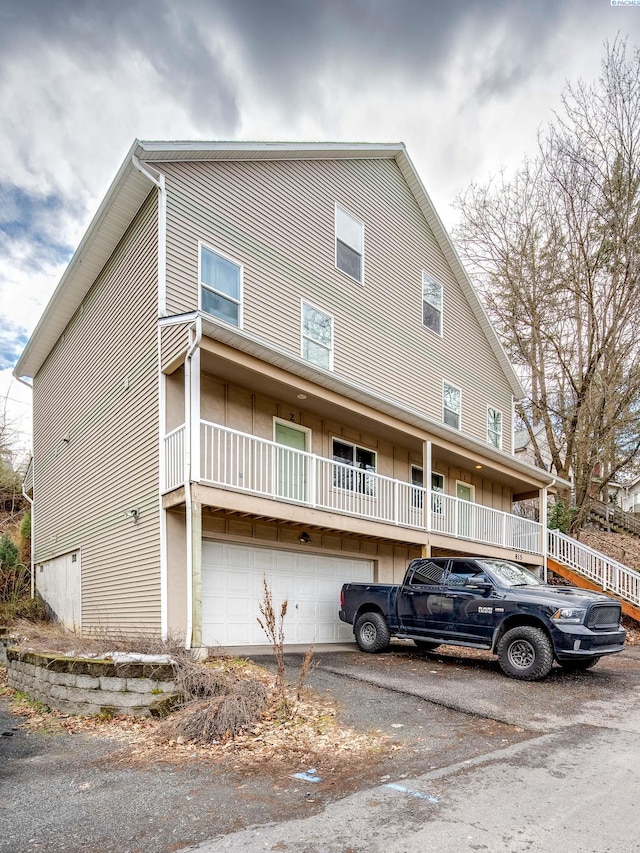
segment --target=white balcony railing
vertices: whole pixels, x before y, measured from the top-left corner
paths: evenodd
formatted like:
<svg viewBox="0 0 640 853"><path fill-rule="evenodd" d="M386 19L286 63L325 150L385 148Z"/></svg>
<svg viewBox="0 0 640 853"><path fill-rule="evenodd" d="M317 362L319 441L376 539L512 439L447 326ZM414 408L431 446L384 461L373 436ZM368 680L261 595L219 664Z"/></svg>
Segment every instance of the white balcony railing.
<svg viewBox="0 0 640 853"><path fill-rule="evenodd" d="M203 421L201 425L200 482L217 486L349 515L416 529L426 530L424 506L426 492L424 488L285 446L248 434ZM535 554L542 554L542 528L538 523L439 493L432 493L430 530L450 536ZM184 476L180 456L184 449L184 427L166 436L166 489L170 490L183 482Z"/></svg>
<svg viewBox="0 0 640 853"><path fill-rule="evenodd" d="M520 552L538 554L542 553L541 530L540 524L521 517L495 510L485 506L435 492L432 497L431 530L458 538L505 547Z"/></svg>
<svg viewBox="0 0 640 853"><path fill-rule="evenodd" d="M609 591L637 606L640 606L640 573L584 545L578 541L555 530L548 530L548 555L559 563L569 567L601 587L605 591Z"/></svg>
<svg viewBox="0 0 640 853"><path fill-rule="evenodd" d="M166 485L165 490L169 491L184 483L185 477L184 445L185 435L185 426L183 425L168 433L165 437L164 447L165 451L165 477Z"/></svg>

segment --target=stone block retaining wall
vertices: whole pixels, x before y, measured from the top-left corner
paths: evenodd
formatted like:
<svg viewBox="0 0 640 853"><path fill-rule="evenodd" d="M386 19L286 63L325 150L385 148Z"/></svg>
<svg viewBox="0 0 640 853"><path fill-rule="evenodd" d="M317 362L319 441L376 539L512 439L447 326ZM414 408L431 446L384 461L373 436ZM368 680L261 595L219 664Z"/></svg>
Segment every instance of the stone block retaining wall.
<svg viewBox="0 0 640 853"><path fill-rule="evenodd" d="M10 647L6 650L8 685L51 707L70 714L91 715L100 713L127 714L139 716L165 716L181 697L175 681L173 666L169 664L134 663L114 663L108 660L82 659L32 652Z"/></svg>

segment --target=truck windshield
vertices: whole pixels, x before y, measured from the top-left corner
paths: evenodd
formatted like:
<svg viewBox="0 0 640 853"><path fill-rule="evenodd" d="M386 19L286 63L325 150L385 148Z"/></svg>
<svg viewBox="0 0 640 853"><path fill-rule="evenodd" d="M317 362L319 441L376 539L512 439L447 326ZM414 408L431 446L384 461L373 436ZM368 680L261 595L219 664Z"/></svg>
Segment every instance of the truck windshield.
<svg viewBox="0 0 640 853"><path fill-rule="evenodd" d="M520 566L506 561L498 560L488 560L478 560L479 565L493 574L502 585L510 587L514 586L531 585L543 585L545 582L532 572Z"/></svg>

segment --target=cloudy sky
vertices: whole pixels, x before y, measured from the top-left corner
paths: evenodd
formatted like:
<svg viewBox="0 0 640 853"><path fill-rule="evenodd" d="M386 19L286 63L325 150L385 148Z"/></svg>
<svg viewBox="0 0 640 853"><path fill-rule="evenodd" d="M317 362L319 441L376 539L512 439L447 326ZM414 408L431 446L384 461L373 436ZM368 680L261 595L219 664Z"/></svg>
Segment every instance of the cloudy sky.
<svg viewBox="0 0 640 853"><path fill-rule="evenodd" d="M502 167L512 168L536 147L537 132L551 118L566 81L598 77L604 41L627 36L629 49L640 44L640 7L612 6L612 0L71 0L0 0L0 394L7 395L9 416L15 423L21 446L28 446L29 389L11 380L11 369L133 139L404 141L446 225L455 223L451 202L472 180L482 182Z"/></svg>

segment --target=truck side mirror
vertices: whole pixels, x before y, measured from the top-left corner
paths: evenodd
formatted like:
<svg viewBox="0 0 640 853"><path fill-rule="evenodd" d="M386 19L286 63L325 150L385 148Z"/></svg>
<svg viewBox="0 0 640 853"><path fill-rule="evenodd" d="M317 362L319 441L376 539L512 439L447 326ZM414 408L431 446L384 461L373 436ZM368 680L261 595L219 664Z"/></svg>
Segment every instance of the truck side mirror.
<svg viewBox="0 0 640 853"><path fill-rule="evenodd" d="M468 588L481 590L486 591L493 589L493 584L489 581L485 579L476 579L472 577L467 580L465 584Z"/></svg>

